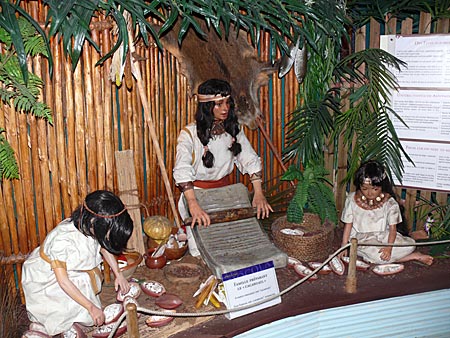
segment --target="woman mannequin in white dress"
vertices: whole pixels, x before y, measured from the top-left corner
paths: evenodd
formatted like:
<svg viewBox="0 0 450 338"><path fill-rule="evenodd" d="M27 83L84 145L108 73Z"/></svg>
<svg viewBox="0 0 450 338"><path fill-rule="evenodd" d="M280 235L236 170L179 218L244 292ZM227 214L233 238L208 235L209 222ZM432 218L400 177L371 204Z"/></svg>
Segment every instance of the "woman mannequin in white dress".
<svg viewBox="0 0 450 338"><path fill-rule="evenodd" d="M22 283L26 301L26 306L33 329L39 328L42 332L50 336L62 333L74 332L74 325L90 326L103 324L105 319L98 294L101 290L102 276L99 268L103 257L110 266L115 276L115 288L125 293L129 291L129 284L120 271L114 254L119 254L124 250L133 230L133 222L125 207L119 197L108 191L100 190L87 195L81 206L76 209L69 218L64 220L48 234L41 246L35 249L23 264Z"/></svg>
<svg viewBox="0 0 450 338"><path fill-rule="evenodd" d="M197 201L194 188L206 189L223 187L230 184L229 176L236 166L241 173L250 175L254 193L252 204L257 210L257 218L266 218L272 210L263 193L261 176L262 171L261 160L252 147L237 119L234 110L234 102L231 96L231 88L228 82L218 79L210 79L201 84L198 89L198 105L196 113L196 122L188 125L182 129L178 138L176 158L173 175L176 184L183 193L178 204L179 211L183 220L190 216L192 217L192 225L206 226L210 225L210 217L200 206ZM191 252L194 256L198 255L191 240L189 246ZM192 237L188 227L188 240Z"/></svg>
<svg viewBox="0 0 450 338"><path fill-rule="evenodd" d="M396 201L391 182L387 176L384 167L376 161L368 161L360 166L355 176L354 183L357 190L347 196L341 219L344 224L344 229L342 241L342 246L346 245L350 238L356 238L359 245L365 242L381 244L411 244L411 246L358 246L357 254L369 262L379 264L416 260L428 265L433 264L433 257L419 252L415 251L414 240L399 233L398 228L403 222L399 205Z"/></svg>

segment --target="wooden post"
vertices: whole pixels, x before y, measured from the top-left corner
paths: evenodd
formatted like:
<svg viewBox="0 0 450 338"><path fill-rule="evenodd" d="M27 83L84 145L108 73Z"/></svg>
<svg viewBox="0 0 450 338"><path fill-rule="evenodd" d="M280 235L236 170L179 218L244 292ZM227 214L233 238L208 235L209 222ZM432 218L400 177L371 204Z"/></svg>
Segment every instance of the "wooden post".
<svg viewBox="0 0 450 338"><path fill-rule="evenodd" d="M126 306L127 316L126 315L127 327L128 337L131 338L139 338L139 334L138 325L137 315L136 304L132 303L128 303Z"/></svg>
<svg viewBox="0 0 450 338"><path fill-rule="evenodd" d="M345 286L345 289L347 293L356 293L357 289L356 265L357 255L357 239L352 237L351 241L350 254L349 258L348 273Z"/></svg>

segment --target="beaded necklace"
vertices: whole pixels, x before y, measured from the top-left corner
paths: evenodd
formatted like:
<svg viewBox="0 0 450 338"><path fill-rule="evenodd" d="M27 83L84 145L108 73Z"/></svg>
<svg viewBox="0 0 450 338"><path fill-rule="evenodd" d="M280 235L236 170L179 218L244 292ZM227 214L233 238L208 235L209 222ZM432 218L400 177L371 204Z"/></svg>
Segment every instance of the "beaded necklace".
<svg viewBox="0 0 450 338"><path fill-rule="evenodd" d="M371 210L379 208L384 204L384 202L388 200L390 196L389 194L382 193L374 199L369 199L365 196L359 191L355 194L355 200L358 205L362 208L367 210Z"/></svg>

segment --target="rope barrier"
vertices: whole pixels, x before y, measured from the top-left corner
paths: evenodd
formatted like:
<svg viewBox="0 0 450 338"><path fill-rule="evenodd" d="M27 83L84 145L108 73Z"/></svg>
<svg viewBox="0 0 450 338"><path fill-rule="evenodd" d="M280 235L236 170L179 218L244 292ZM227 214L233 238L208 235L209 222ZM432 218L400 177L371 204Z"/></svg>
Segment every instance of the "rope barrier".
<svg viewBox="0 0 450 338"><path fill-rule="evenodd" d="M176 313L172 312L151 310L143 307L137 307L135 311L149 315L180 317L199 317L220 315L248 309L270 301L276 298L280 297L306 281L313 276L332 260L336 256L351 246L350 243L338 249L333 253L319 266L308 275L294 283L282 291L263 300L247 305L230 309L199 312L194 313L184 312ZM450 243L450 240L444 240L442 241L424 242L414 243L413 245L409 244L391 244L369 243L371 242L357 244L363 246L396 246L400 247L405 246L417 246L434 245ZM107 338L112 338L120 325L128 313L124 312L116 322Z"/></svg>

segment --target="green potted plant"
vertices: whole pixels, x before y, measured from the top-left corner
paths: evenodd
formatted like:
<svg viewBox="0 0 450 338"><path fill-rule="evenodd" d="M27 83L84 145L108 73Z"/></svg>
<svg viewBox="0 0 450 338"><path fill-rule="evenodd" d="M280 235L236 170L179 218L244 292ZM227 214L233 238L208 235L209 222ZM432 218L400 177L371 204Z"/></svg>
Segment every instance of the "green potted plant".
<svg viewBox="0 0 450 338"><path fill-rule="evenodd" d="M288 169L280 179L286 181L296 182L296 186L293 192L292 197L287 207L286 215L277 218L271 226L272 236L276 245L290 256L302 261L317 261L327 258L330 253L334 236L334 230L338 221L335 199L331 183L327 178L327 170L320 164L310 164L301 171L298 166L292 165Z"/></svg>
<svg viewBox="0 0 450 338"><path fill-rule="evenodd" d="M293 165L289 167L280 180L297 181L297 186L287 209L287 221L294 223L302 223L304 217L305 211L319 215L322 224L327 219L336 225L338 220L335 200L331 182L325 177L328 173L322 165L316 164L307 167L302 171L297 166Z"/></svg>

